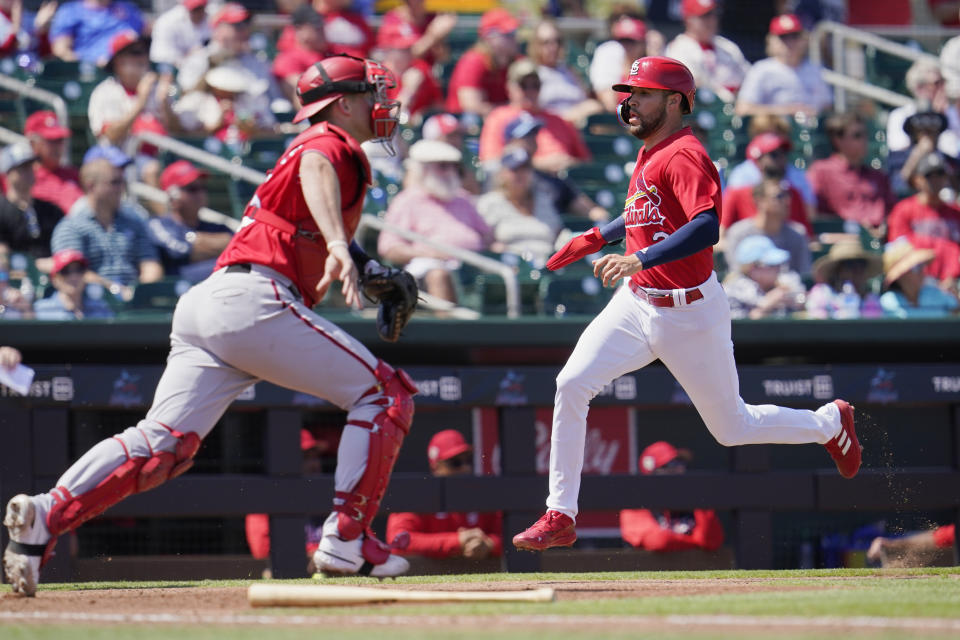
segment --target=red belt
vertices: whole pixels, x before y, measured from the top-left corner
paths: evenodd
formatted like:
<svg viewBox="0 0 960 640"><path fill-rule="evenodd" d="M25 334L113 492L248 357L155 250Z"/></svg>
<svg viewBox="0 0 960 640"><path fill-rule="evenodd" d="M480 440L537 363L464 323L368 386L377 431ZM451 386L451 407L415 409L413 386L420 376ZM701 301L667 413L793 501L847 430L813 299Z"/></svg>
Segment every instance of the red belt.
<svg viewBox="0 0 960 640"><path fill-rule="evenodd" d="M674 297L672 293L651 293L638 286L634 281L630 280L629 285L632 292L640 298L655 307L671 307L678 306L675 302ZM699 288L683 289L684 304L690 304L705 297Z"/></svg>

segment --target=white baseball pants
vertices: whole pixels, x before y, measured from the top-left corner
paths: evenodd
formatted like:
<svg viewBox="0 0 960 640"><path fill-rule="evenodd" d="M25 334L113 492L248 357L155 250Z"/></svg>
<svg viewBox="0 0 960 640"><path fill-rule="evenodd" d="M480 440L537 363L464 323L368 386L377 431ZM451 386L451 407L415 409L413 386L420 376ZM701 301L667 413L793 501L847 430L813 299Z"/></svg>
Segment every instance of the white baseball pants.
<svg viewBox="0 0 960 640"><path fill-rule="evenodd" d="M738 376L733 355L729 303L716 277L712 274L699 288L705 297L688 305L673 307L655 307L639 298L626 286L621 286L606 307L586 328L557 379L551 441L548 508L576 518L586 432L586 418L591 400L611 381L660 359L687 393L707 427L719 443L725 446L768 443L792 444L825 443L841 430L839 410L832 402L815 411L790 409L773 405L748 405L740 398Z"/></svg>
<svg viewBox="0 0 960 640"><path fill-rule="evenodd" d="M177 441L163 425L184 433L194 432L203 440L239 393L261 380L327 399L348 412L348 423L353 420L371 421L382 408L357 399L377 383L373 373L378 361L368 349L337 326L312 312L291 293L288 279L273 270L255 265L250 273L217 271L180 298L173 319L170 355L146 418L117 436L101 441L74 463L56 483L76 497L91 490L130 457L150 457L157 451L172 451ZM335 479L336 491L351 491L366 469L369 430L348 424L341 435ZM37 496L35 503L45 513L52 507L53 497L50 493Z"/></svg>

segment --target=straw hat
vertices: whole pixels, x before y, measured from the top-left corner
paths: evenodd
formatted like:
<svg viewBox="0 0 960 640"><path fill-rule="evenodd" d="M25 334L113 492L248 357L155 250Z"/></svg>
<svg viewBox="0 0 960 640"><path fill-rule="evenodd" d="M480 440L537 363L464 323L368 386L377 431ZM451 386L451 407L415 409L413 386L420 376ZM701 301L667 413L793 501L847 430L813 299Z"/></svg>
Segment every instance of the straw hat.
<svg viewBox="0 0 960 640"><path fill-rule="evenodd" d="M888 285L896 281L914 267L931 261L937 255L933 249L919 249L913 246L906 237L902 237L886 245L883 256L884 283Z"/></svg>
<svg viewBox="0 0 960 640"><path fill-rule="evenodd" d="M846 260L865 260L867 264L867 279L874 277L882 273L882 264L879 256L865 250L860 240L845 240L832 245L828 253L815 261L812 268L813 276L817 282L829 282L840 262Z"/></svg>

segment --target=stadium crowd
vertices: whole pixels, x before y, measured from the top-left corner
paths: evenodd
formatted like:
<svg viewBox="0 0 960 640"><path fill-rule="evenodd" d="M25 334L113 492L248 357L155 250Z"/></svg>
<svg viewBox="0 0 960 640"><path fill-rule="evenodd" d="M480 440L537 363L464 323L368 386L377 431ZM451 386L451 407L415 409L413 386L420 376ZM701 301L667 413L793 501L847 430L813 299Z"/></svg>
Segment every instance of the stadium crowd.
<svg viewBox="0 0 960 640"><path fill-rule="evenodd" d="M809 53L811 29L816 19L831 18L857 24L866 3L773 2L762 43L720 35L724 6L715 0L683 0L672 17L633 1L607 6L605 37L578 40L556 19L585 13L581 2L548 2L539 15L518 2L495 6L479 16L468 38L457 13L427 13L423 0L383 3L393 8L370 15L370 3L347 0L277 0L275 11L285 16L282 29L268 37L256 30L249 6L205 0L156 1L153 16L123 0L44 2L32 13L21 0L1 0L0 51L12 76L24 78L60 63L96 69L97 84L86 95L84 136L49 110L37 107L22 120L23 141L0 151L0 318L73 319L121 314L143 284L201 281L230 237L230 229L200 215L209 202L211 172L138 141L139 132L212 140L240 158L260 140L282 144L297 128L288 122L297 105L295 81L306 68L326 56L342 53L378 59L395 73L403 128L394 158L375 146L366 150L386 199L374 203L385 221L443 244L510 260L520 271L538 268L572 234L618 214L639 142L626 137L613 115L622 96L611 89L642 55L669 55L686 63L700 86L690 123L711 152L725 182L721 242L714 255L736 318L938 317L957 313L960 269L960 35L914 63L900 80L913 99L886 114L884 105L865 100L842 112L833 112L833 91ZM427 291L441 299L465 302L466 270L451 254L384 230L376 243L381 257L412 272ZM165 191L167 204L137 201L128 187L134 181ZM551 277L581 280L585 262ZM67 144L90 148L73 167ZM572 307L533 304L543 313L561 315ZM931 0L933 15L955 25L939 4ZM803 135L822 141L821 145L802 144Z"/></svg>

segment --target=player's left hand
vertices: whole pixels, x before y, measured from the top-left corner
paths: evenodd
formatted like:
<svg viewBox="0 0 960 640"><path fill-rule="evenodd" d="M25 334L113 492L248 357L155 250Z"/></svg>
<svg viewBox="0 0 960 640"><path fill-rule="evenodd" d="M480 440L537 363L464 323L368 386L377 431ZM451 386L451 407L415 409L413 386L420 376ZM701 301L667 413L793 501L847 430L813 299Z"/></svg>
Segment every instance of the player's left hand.
<svg viewBox="0 0 960 640"><path fill-rule="evenodd" d="M358 276L356 267L345 245L338 245L331 249L325 262L324 274L317 286L318 299L322 299L331 283L335 280L341 281L341 291L347 305L356 309L362 309L363 305L358 286Z"/></svg>
<svg viewBox="0 0 960 640"><path fill-rule="evenodd" d="M604 256L593 262L595 276L602 279L603 286L615 286L621 278L628 278L643 269L642 263L637 255L631 253L626 255L610 254Z"/></svg>

